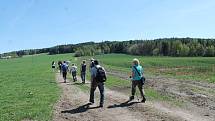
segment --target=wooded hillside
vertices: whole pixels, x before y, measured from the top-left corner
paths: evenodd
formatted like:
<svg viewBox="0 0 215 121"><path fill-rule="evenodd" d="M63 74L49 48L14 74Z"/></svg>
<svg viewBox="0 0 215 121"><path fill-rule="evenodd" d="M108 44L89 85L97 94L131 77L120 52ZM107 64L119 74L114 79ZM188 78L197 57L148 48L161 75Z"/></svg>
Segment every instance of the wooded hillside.
<svg viewBox="0 0 215 121"><path fill-rule="evenodd" d="M54 54L71 53L75 53L75 56L91 56L99 54L116 53L122 53L134 55L149 56L181 56L179 57L188 56L204 56L211 57L215 56L215 39L209 39L187 38L162 38L164 39L146 40L141 40L119 41L106 41L98 43L90 42L83 43L77 44L61 45L48 48L29 50L22 50L14 52L7 53L1 54L1 57L6 56L20 57L24 55L28 55L44 53Z"/></svg>

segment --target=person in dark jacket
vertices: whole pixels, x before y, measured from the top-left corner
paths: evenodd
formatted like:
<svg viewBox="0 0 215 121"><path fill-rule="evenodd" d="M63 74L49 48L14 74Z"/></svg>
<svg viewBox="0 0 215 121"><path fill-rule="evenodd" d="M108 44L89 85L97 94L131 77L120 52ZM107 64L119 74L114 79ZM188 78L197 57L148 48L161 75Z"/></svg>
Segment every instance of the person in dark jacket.
<svg viewBox="0 0 215 121"><path fill-rule="evenodd" d="M67 77L68 67L69 67L67 63L66 62L65 60L61 67L62 68L62 72L64 81L65 84L66 82Z"/></svg>
<svg viewBox="0 0 215 121"><path fill-rule="evenodd" d="M81 65L81 70L80 68L81 72L81 76L82 82L84 84L85 83L86 75L86 63L85 65L86 61L84 59Z"/></svg>

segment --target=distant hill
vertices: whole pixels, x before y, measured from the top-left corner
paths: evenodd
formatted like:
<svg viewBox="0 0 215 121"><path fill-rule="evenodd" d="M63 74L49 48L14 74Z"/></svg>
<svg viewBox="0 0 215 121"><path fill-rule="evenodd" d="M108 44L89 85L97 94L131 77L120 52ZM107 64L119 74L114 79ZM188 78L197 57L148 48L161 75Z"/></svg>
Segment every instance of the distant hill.
<svg viewBox="0 0 215 121"><path fill-rule="evenodd" d="M14 57L21 57L24 55L30 55L43 53L47 53L51 55L53 54L74 53L75 53L75 56L91 56L100 54L115 53L122 53L134 55L149 56L177 56L175 57L181 56L179 57L188 56L186 57L201 56L214 57L215 55L215 39L211 39L191 38L161 38L163 39L147 40L140 40L118 41L106 41L98 43L93 42L89 42L77 44L60 45L49 48L37 49L23 50L17 51L1 54L1 57L5 57L9 56Z"/></svg>

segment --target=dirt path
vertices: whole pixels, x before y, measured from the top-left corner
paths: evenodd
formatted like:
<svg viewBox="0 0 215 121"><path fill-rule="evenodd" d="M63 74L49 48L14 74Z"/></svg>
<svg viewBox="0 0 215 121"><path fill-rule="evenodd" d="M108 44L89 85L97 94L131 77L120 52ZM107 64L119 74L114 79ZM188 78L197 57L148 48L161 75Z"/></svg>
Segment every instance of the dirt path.
<svg viewBox="0 0 215 121"><path fill-rule="evenodd" d="M54 110L54 114L53 121L146 121L183 121L181 120L199 121L206 120L202 118L194 115L192 115L186 111L165 106L159 103L146 102L145 104L137 102L137 100L129 103L126 103L128 96L118 92L112 90L106 89L105 92L106 99L105 100L105 104L103 108L98 107L98 97L94 100L97 102L93 105L88 105L89 93L84 91L77 87L78 83L69 82L64 84L62 78L58 73L56 79L59 85L62 89L62 94L60 99L55 106ZM84 85L88 87L89 87L89 84ZM97 90L96 95L99 95Z"/></svg>

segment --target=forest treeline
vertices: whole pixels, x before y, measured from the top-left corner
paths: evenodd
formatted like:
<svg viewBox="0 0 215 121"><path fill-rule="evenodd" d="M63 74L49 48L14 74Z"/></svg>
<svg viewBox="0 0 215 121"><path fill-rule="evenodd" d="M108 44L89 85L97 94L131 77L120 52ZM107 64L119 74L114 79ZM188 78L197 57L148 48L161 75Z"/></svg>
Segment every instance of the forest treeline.
<svg viewBox="0 0 215 121"><path fill-rule="evenodd" d="M3 56L7 56L9 55L15 57L20 57L24 55L30 55L44 53L48 53L51 55L56 54L71 53L75 53L76 58L77 57L82 56L91 56L100 54L117 53L121 53L134 55L149 56L165 56L186 57L200 56L205 57L214 57L215 55L215 39L208 39L188 38L162 38L164 39L146 40L141 40L119 41L105 41L98 43L93 42L89 42L77 44L72 44L55 46L50 48L36 49L27 50L23 50L7 53L1 54L1 58Z"/></svg>

